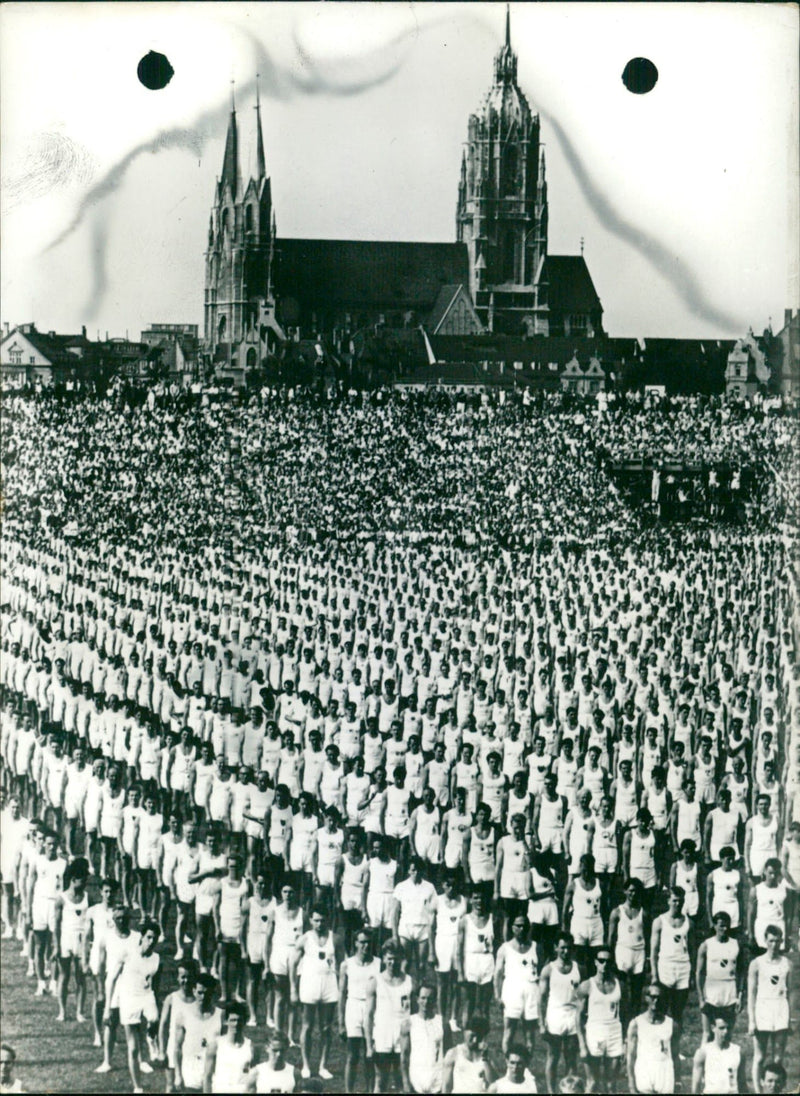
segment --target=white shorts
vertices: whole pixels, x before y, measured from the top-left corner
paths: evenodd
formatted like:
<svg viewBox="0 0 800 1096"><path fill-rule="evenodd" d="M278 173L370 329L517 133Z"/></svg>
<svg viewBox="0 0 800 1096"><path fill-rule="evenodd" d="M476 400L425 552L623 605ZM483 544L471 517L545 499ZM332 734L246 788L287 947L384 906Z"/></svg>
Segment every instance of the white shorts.
<svg viewBox="0 0 800 1096"><path fill-rule="evenodd" d="M429 939L430 927L428 923L416 924L405 922L401 919L398 926L398 936L403 939L408 941L419 942Z"/></svg>
<svg viewBox="0 0 800 1096"><path fill-rule="evenodd" d="M348 996L345 1006L345 1026L347 1038L366 1038L367 1004L366 1000L353 999Z"/></svg>
<svg viewBox="0 0 800 1096"><path fill-rule="evenodd" d="M539 1019L539 997L535 983L522 983L518 982L510 983L508 979L504 979L501 997L504 1008L504 1015L506 1019L531 1021Z"/></svg>
<svg viewBox="0 0 800 1096"><path fill-rule="evenodd" d="M328 1004L334 1004L338 1002L339 997L336 977L333 971L322 975L317 974L301 975L299 982L299 998L301 1003L305 1005Z"/></svg>
<svg viewBox="0 0 800 1096"><path fill-rule="evenodd" d="M368 892L366 900L367 915L372 928L389 927L393 900L393 893L373 892Z"/></svg>
<svg viewBox="0 0 800 1096"><path fill-rule="evenodd" d="M332 887L335 882L335 864L318 864L317 869L318 885Z"/></svg>
<svg viewBox="0 0 800 1096"><path fill-rule="evenodd" d="M690 974L690 964L679 964L667 962L659 962L657 970L659 982L666 988L681 990L689 988Z"/></svg>
<svg viewBox="0 0 800 1096"><path fill-rule="evenodd" d="M401 818L385 816L385 832L386 836L400 839L408 836L409 828L409 823L407 818Z"/></svg>
<svg viewBox="0 0 800 1096"><path fill-rule="evenodd" d="M520 872L503 872L500 881L500 894L501 898L506 899L525 900L528 896L528 874L525 870Z"/></svg>
<svg viewBox="0 0 800 1096"><path fill-rule="evenodd" d="M563 853L563 829L559 828L546 828L539 831L539 840L542 852L551 852L557 854Z"/></svg>
<svg viewBox="0 0 800 1096"><path fill-rule="evenodd" d="M200 1055L196 1055L191 1057L183 1056L181 1068L181 1073L185 1088L198 1090L202 1089L205 1071L205 1050Z"/></svg>
<svg viewBox="0 0 800 1096"><path fill-rule="evenodd" d="M89 972L96 978L100 977L103 972L101 965L101 956L99 944L94 941L90 950L89 959Z"/></svg>
<svg viewBox="0 0 800 1096"><path fill-rule="evenodd" d="M456 936L442 936L437 934L434 945L436 960L436 969L437 973L449 973L455 970L457 965L456 960L456 956L458 940Z"/></svg>
<svg viewBox="0 0 800 1096"><path fill-rule="evenodd" d="M65 936L62 928L61 946L60 953L62 958L71 957L78 959L82 959L84 950L83 946L84 942L84 933L80 930L74 930Z"/></svg>
<svg viewBox="0 0 800 1096"><path fill-rule="evenodd" d="M53 900L46 897L38 896L34 896L32 904L32 927L34 931L40 931L53 930L55 926L55 906Z"/></svg>
<svg viewBox="0 0 800 1096"><path fill-rule="evenodd" d="M545 898L529 902L528 909L528 918L532 924L543 925L547 926L559 924L559 915L557 906L555 900L551 898Z"/></svg>
<svg viewBox="0 0 800 1096"><path fill-rule="evenodd" d="M360 910L362 906L363 892L362 888L349 884L343 884L341 890L341 899L343 910Z"/></svg>
<svg viewBox="0 0 800 1096"><path fill-rule="evenodd" d="M577 1034L577 1023L575 1007L549 1006L546 1015L546 1030L549 1034L560 1037Z"/></svg>
<svg viewBox="0 0 800 1096"><path fill-rule="evenodd" d="M789 1026L789 1013L788 1002L784 999L774 999L765 1001L756 999L754 1011L755 1030L761 1032L777 1032L786 1030Z"/></svg>
<svg viewBox="0 0 800 1096"><path fill-rule="evenodd" d="M480 985L484 985L492 981L494 972L494 958L492 953L467 953L464 959L464 981Z"/></svg>
<svg viewBox="0 0 800 1096"><path fill-rule="evenodd" d="M638 1057L634 1069L634 1076L636 1087L639 1093L646 1094L657 1094L664 1096L674 1092L674 1067L672 1061L652 1061Z"/></svg>
<svg viewBox="0 0 800 1096"><path fill-rule="evenodd" d="M270 953L269 962L269 969L272 974L278 976L288 976L294 948L289 945L278 944L273 946Z"/></svg>
<svg viewBox="0 0 800 1096"><path fill-rule="evenodd" d="M605 873L612 873L616 872L618 864L618 855L616 849L607 848L598 850L595 856L595 871L600 874Z"/></svg>
<svg viewBox="0 0 800 1096"><path fill-rule="evenodd" d="M290 866L290 870L295 872L302 871L310 874L313 869L313 858L311 849L300 844L292 844L290 848L289 860Z"/></svg>
<svg viewBox="0 0 800 1096"><path fill-rule="evenodd" d="M376 1014L374 1022L373 1040L375 1053L381 1054L398 1053L400 1049L401 1031L404 1016L387 1018Z"/></svg>
<svg viewBox="0 0 800 1096"><path fill-rule="evenodd" d="M592 1023L587 1023L585 1028L587 1048L590 1056L597 1058L621 1058L623 1053L622 1024L618 1021L606 1024Z"/></svg>
<svg viewBox="0 0 800 1096"><path fill-rule="evenodd" d="M123 1026L139 1024L143 1019L152 1024L158 1021L158 1010L154 994L150 993L143 996L124 995L120 997L119 1006L120 1022Z"/></svg>
<svg viewBox="0 0 800 1096"><path fill-rule="evenodd" d="M432 864L439 864L442 860L442 852L441 837L438 835L431 835L427 840L423 841L416 840L416 850L418 855Z"/></svg>
<svg viewBox="0 0 800 1096"><path fill-rule="evenodd" d="M619 973L641 974L644 970L645 962L645 948L637 949L627 948L621 945L617 945L615 952L615 963Z"/></svg>
<svg viewBox="0 0 800 1096"><path fill-rule="evenodd" d="M598 947L602 945L604 938L602 918L580 919L573 917L571 927L574 943L578 946Z"/></svg>

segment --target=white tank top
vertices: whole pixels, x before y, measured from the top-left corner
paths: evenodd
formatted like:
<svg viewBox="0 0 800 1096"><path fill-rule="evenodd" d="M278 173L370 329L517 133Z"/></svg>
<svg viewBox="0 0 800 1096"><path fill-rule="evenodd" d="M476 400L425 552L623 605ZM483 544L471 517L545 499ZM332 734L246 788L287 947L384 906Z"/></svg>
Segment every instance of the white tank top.
<svg viewBox="0 0 800 1096"><path fill-rule="evenodd" d="M671 1063L671 1045L673 1025L672 1019L666 1015L659 1024L652 1024L645 1013L637 1017L637 1061L653 1063Z"/></svg>
<svg viewBox="0 0 800 1096"><path fill-rule="evenodd" d="M580 983L580 975L577 963L573 961L570 970L566 973L560 970L556 962L550 963L549 992L547 1000L547 1012L548 1026L551 1026L556 1017L562 1017L567 1014L575 1014L577 1006L577 990Z"/></svg>
<svg viewBox="0 0 800 1096"><path fill-rule="evenodd" d="M563 812L564 806L560 793L555 800L551 800L543 795L540 801L540 809L538 823L540 832L558 830L562 829L564 824L564 817Z"/></svg>
<svg viewBox="0 0 800 1096"><path fill-rule="evenodd" d="M335 948L333 934L329 931L324 941L320 940L316 932L312 930L306 935L300 969L302 976L306 978L335 976L336 972L335 955Z"/></svg>
<svg viewBox="0 0 800 1096"><path fill-rule="evenodd" d="M374 857L369 861L370 873L369 894L392 894L394 890L397 863L393 860L385 862L378 857Z"/></svg>
<svg viewBox="0 0 800 1096"><path fill-rule="evenodd" d="M618 966L621 961L619 953L620 949L643 953L645 949L645 940L643 912L640 908L633 917L629 916L623 904L620 908L620 915L618 921L615 951L615 960Z"/></svg>
<svg viewBox="0 0 800 1096"><path fill-rule="evenodd" d="M688 867L680 859L676 864L676 885L681 887L685 890L684 912L690 916L694 916L699 908L698 869L696 863Z"/></svg>
<svg viewBox="0 0 800 1096"><path fill-rule="evenodd" d="M68 946L72 947L75 941L82 943L85 937L88 923L88 896L84 893L83 898L78 902L74 902L65 894L63 895L61 929L62 948Z"/></svg>
<svg viewBox="0 0 800 1096"><path fill-rule="evenodd" d="M367 998L367 987L371 978L376 978L376 983L380 972L380 961L377 957L362 965L354 955L345 959L343 964L346 968L347 976L347 1000L365 1002Z"/></svg>
<svg viewBox="0 0 800 1096"><path fill-rule="evenodd" d="M711 824L710 852L712 861L719 859L719 849L729 845L735 848L738 824L741 817L737 811L733 810L725 812L716 807L710 812Z"/></svg>
<svg viewBox="0 0 800 1096"><path fill-rule="evenodd" d="M283 948L291 948L295 946L302 935L303 925L303 910L299 905L296 910L291 911L284 904L280 904L275 907L274 916L274 931L272 941L272 949Z"/></svg>
<svg viewBox="0 0 800 1096"><path fill-rule="evenodd" d="M668 963L678 966L685 966L689 964L688 935L690 922L687 916L683 914L681 924L677 925L672 922L669 913L660 915L661 930L658 959L659 968Z"/></svg>
<svg viewBox="0 0 800 1096"><path fill-rule="evenodd" d="M596 878L593 887L587 892L579 876L575 881L575 885L573 893L573 920L584 923L598 919L600 915L601 889L599 882Z"/></svg>
<svg viewBox="0 0 800 1096"><path fill-rule="evenodd" d="M410 795L408 787L398 788L394 785L389 785L387 789L386 812L386 817L392 819L396 822L405 821L408 819L408 807Z"/></svg>
<svg viewBox="0 0 800 1096"><path fill-rule="evenodd" d="M485 925L479 926L472 915L468 914L465 918L465 928L464 947L465 955L474 954L484 955L493 953L494 935L494 928L491 916L487 920Z"/></svg>
<svg viewBox="0 0 800 1096"><path fill-rule="evenodd" d="M468 857L470 872L473 878L480 880L493 877L494 871L494 834L492 830L487 837L482 837L478 834L477 827L472 827Z"/></svg>
<svg viewBox="0 0 800 1096"><path fill-rule="evenodd" d="M341 882L342 890L346 887L352 888L361 891L363 889L369 864L367 858L363 856L358 864L354 864L350 858L346 853L343 857L343 869Z"/></svg>
<svg viewBox="0 0 800 1096"><path fill-rule="evenodd" d="M530 947L523 951L519 951L508 942L503 947L505 960L504 981L514 985L525 983L538 983L538 965L536 944L532 943Z"/></svg>
<svg viewBox="0 0 800 1096"><path fill-rule="evenodd" d="M689 801L683 799L678 801L677 822L677 836L679 845L685 839L693 839L698 849L700 844L700 813L701 805L697 800Z"/></svg>
<svg viewBox="0 0 800 1096"><path fill-rule="evenodd" d="M704 992L710 1003L720 1007L735 1004L737 998L736 983L736 971L739 948L738 942L733 937L723 942L712 936L706 943L706 976Z"/></svg>
<svg viewBox="0 0 800 1096"><path fill-rule="evenodd" d="M766 826L761 823L758 816L754 816L751 829L752 836L751 853L769 853L776 856L777 818L773 815Z"/></svg>
<svg viewBox="0 0 800 1096"><path fill-rule="evenodd" d="M630 860L630 875L640 879L646 887L654 885L655 881L654 868L654 847L655 841L652 830L643 838L637 830L631 830Z"/></svg>
<svg viewBox="0 0 800 1096"><path fill-rule="evenodd" d="M219 917L221 934L227 937L239 939L243 917L243 901L247 895L248 885L246 879L241 879L238 884L232 882L227 878L222 878L220 889L220 902Z"/></svg>
<svg viewBox="0 0 800 1096"><path fill-rule="evenodd" d="M485 1093L488 1088L488 1074L487 1065L483 1057L477 1061L471 1061L466 1058L463 1046L459 1046L453 1062L452 1092L462 1094Z"/></svg>
<svg viewBox="0 0 800 1096"><path fill-rule="evenodd" d="M409 1016L412 987L411 977L405 976L399 984L390 984L384 975L379 974L376 979L376 999L374 1023L376 1030L391 1031L399 1025L405 1017Z"/></svg>
<svg viewBox="0 0 800 1096"><path fill-rule="evenodd" d="M587 1016L587 1025L596 1024L608 1025L617 1023L619 1020L621 989L619 981L615 979L613 987L609 993L602 992L596 978L591 978L589 985L589 990Z"/></svg>
<svg viewBox="0 0 800 1096"><path fill-rule="evenodd" d="M252 1061L253 1053L252 1045L250 1039L244 1038L242 1044L238 1046L227 1038L222 1036L217 1043L215 1068L212 1080L212 1093L242 1093L246 1091L247 1073Z"/></svg>
<svg viewBox="0 0 800 1096"><path fill-rule="evenodd" d="M463 897L459 897L455 906L449 905L443 895L439 895L435 902L436 918L436 935L437 941L454 941L457 937L460 920L466 913L466 901Z"/></svg>
<svg viewBox="0 0 800 1096"><path fill-rule="evenodd" d="M741 1049L738 1045L730 1044L726 1049L720 1049L714 1041L705 1043L704 1087L702 1091L706 1094L733 1094L739 1092L738 1081L738 1075L741 1057Z"/></svg>
<svg viewBox="0 0 800 1096"><path fill-rule="evenodd" d="M344 832L341 828L331 832L324 826L317 830L318 856L318 867L333 867L341 856L344 840Z"/></svg>
<svg viewBox="0 0 800 1096"><path fill-rule="evenodd" d="M272 914L271 910L272 900L262 902L255 896L251 896L249 900L246 943L248 954L254 957L261 957L269 923Z"/></svg>

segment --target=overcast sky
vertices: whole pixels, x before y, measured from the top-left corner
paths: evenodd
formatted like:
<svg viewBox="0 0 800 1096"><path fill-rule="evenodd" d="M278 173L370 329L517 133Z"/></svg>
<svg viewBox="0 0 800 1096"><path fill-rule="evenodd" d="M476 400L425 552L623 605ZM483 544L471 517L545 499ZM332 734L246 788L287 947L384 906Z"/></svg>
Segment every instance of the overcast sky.
<svg viewBox="0 0 800 1096"><path fill-rule="evenodd" d="M35 319L40 329L135 336L152 321L202 323L204 248L215 179L220 172L233 75L235 79L245 181L253 162L255 73L260 70L264 138L280 236L452 241L461 152L468 121L491 84L493 57L504 35L503 4L184 4L2 4L2 319L13 324ZM519 83L541 118L547 158L551 253L585 253L612 335L733 336L783 322L783 309L798 305L798 10L789 4L512 4L512 41L519 57ZM166 90L148 91L137 81L137 63L151 48L167 55L176 73ZM660 76L651 94L633 96L620 81L627 60L649 56Z"/></svg>

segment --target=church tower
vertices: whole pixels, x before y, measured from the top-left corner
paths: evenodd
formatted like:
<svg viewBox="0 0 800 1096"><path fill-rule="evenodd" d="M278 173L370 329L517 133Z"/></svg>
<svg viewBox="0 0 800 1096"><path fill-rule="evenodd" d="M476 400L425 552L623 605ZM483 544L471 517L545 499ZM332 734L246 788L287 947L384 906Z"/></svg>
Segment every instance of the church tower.
<svg viewBox="0 0 800 1096"><path fill-rule="evenodd" d="M214 361L223 366L227 363L233 369L244 371L258 366L267 350L269 331L276 330L272 278L275 231L270 182L266 169L258 90L256 96L256 154L255 175L243 185L240 168L239 134L235 104L232 98L221 176L217 181L209 225L206 258L204 342Z"/></svg>
<svg viewBox="0 0 800 1096"><path fill-rule="evenodd" d="M539 268L547 252L548 214L544 151L540 144L540 122L517 83L517 57L511 46L510 15L507 7L504 43L494 58L494 82L478 111L469 117L466 147L462 160L456 219L457 240L468 245L471 292L480 319L493 330L519 335L536 313L535 285Z"/></svg>

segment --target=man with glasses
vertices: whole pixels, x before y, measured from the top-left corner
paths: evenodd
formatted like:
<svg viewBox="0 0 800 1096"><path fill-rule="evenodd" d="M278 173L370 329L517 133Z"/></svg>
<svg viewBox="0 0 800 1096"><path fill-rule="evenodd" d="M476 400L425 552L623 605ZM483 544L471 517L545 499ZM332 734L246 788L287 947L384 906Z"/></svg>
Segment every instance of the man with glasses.
<svg viewBox="0 0 800 1096"><path fill-rule="evenodd" d="M623 1051L623 1036L620 1016L621 986L613 971L610 949L603 947L598 950L595 960L597 974L582 983L577 992L577 1031L580 1054L586 1067L587 1081L593 1091L613 1092L617 1090Z"/></svg>
<svg viewBox="0 0 800 1096"><path fill-rule="evenodd" d="M665 1094L674 1092L675 1065L674 1026L672 1019L666 1015L664 991L660 985L652 984L646 994L647 1004L646 1011L633 1019L628 1028L627 1037L628 1051L627 1064L629 1088L629 1093L656 1094Z"/></svg>

